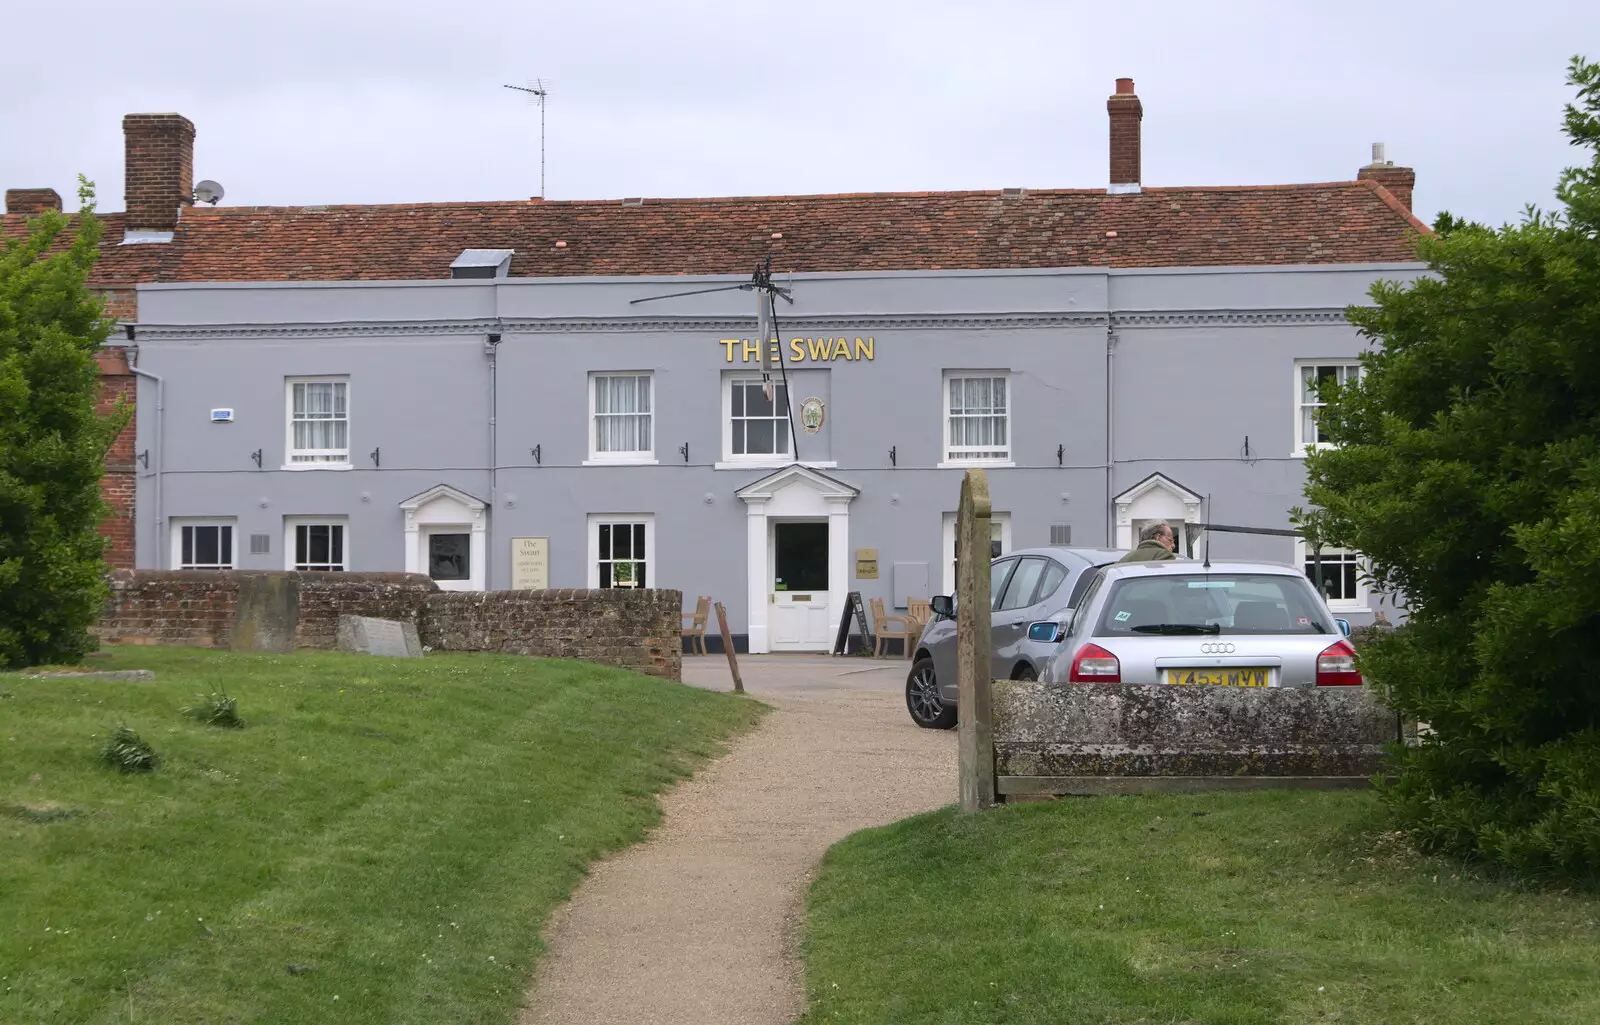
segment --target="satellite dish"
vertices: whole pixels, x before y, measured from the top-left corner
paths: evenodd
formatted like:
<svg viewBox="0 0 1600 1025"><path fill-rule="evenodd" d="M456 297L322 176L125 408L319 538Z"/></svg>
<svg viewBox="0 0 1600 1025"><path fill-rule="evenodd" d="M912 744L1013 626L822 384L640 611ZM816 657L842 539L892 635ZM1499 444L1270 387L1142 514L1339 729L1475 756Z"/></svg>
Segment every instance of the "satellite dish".
<svg viewBox="0 0 1600 1025"><path fill-rule="evenodd" d="M214 205L224 197L225 193L221 184L212 180L203 180L195 185L194 196L196 201Z"/></svg>

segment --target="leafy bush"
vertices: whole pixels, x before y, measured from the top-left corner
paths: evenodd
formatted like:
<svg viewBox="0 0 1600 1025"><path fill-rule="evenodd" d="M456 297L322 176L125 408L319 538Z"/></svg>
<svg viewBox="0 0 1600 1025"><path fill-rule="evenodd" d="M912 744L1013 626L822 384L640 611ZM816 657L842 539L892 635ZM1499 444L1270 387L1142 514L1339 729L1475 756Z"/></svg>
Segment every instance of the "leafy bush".
<svg viewBox="0 0 1600 1025"><path fill-rule="evenodd" d="M102 748L101 757L104 763L125 773L153 771L157 766L159 759L152 747L127 725L120 725L111 732Z"/></svg>
<svg viewBox="0 0 1600 1025"><path fill-rule="evenodd" d="M1400 711L1433 727L1427 743L1397 753L1397 780L1383 792L1405 828L1426 848L1481 858L1528 873L1600 873L1600 596L1600 109L1600 66L1574 57L1569 73L1579 101L1566 107L1565 128L1573 144L1589 150L1589 165L1564 172L1557 193L1564 209L1551 214L1529 209L1521 224L1492 229L1443 215L1419 249L1433 274L1412 284L1380 283L1371 292L1375 307L1350 309L1349 317L1382 348L1364 359L1363 380L1331 391L1323 422L1337 448L1309 455L1307 497L1320 508L1303 517L1308 536L1361 550L1371 559L1377 585L1405 596L1410 616L1405 629L1369 638L1359 651L1365 674Z"/></svg>
<svg viewBox="0 0 1600 1025"><path fill-rule="evenodd" d="M234 729L244 728L245 723L238 713L236 699L227 694L225 687L218 687L205 694L196 694L196 704L183 707L181 711L202 724Z"/></svg>
<svg viewBox="0 0 1600 1025"><path fill-rule="evenodd" d="M0 669L54 663L74 663L95 645L87 630L101 613L107 591L99 525L106 509L99 490L107 449L129 418L125 403L104 416L97 412L101 385L94 354L114 324L85 283L98 255L102 225L93 215L93 188L80 178L81 212L72 219L55 210L28 219L26 235L0 239L0 476Z"/></svg>

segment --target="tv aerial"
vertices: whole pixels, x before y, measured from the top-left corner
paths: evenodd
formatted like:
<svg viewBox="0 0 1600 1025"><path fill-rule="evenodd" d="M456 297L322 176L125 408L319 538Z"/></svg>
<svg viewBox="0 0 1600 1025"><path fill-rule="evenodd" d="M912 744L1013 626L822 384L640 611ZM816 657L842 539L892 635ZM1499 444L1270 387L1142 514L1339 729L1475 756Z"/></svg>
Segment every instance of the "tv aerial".
<svg viewBox="0 0 1600 1025"><path fill-rule="evenodd" d="M755 292L756 302L757 336L760 340L760 362L764 396L770 401L773 397L772 374L775 363L784 385L786 411L790 428L790 436L798 441L794 426L792 399L788 385L785 365L781 357L774 357L773 342L779 335L776 301L779 297L793 306L792 289L776 284L772 276L772 255L770 251L756 266L749 281L736 284L706 288L630 300L630 305L648 302L736 290Z"/></svg>
<svg viewBox="0 0 1600 1025"><path fill-rule="evenodd" d="M224 197L225 192L221 184L212 180L202 180L194 186L193 198L195 202L206 203L214 206Z"/></svg>

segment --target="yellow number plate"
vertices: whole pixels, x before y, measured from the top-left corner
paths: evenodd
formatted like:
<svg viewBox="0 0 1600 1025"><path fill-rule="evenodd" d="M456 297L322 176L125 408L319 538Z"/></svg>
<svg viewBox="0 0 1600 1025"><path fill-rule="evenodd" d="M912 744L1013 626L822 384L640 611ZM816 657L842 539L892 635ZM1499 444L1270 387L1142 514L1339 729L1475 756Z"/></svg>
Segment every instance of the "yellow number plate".
<svg viewBox="0 0 1600 1025"><path fill-rule="evenodd" d="M1167 669L1169 685L1226 686L1268 687L1269 670L1265 668L1248 668L1231 667L1210 669Z"/></svg>

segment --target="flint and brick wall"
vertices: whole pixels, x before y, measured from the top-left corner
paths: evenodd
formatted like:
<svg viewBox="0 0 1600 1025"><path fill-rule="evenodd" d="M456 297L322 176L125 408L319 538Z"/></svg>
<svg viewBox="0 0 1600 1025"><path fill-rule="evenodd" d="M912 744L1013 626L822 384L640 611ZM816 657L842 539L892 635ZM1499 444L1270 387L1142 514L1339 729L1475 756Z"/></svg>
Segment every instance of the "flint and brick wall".
<svg viewBox="0 0 1600 1025"><path fill-rule="evenodd" d="M241 579L247 576L293 576L299 588L296 644L308 648L335 649L339 615L355 615L413 622L425 644L437 650L498 652L585 660L671 679L681 679L680 620L681 592L666 590L580 590L441 592L427 576L399 573L270 573L258 571L181 571L117 570L110 575L111 596L95 632L104 642L228 647L233 626Z"/></svg>
<svg viewBox="0 0 1600 1025"><path fill-rule="evenodd" d="M673 679L681 679L681 592L674 590L558 590L478 592L439 592L428 597L422 627L423 642L439 651L484 651L583 659Z"/></svg>

